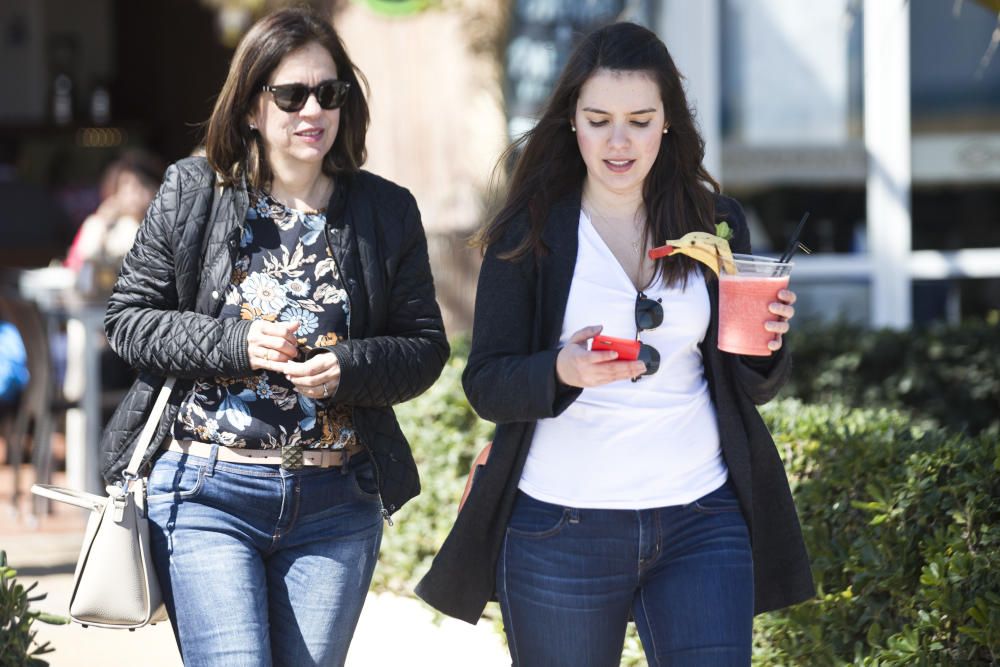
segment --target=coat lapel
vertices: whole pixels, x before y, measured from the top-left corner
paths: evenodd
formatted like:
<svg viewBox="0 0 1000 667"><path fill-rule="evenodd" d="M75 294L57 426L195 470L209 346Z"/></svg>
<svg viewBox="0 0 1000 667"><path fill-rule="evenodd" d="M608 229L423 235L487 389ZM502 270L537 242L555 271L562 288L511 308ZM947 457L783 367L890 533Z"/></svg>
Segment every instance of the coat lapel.
<svg viewBox="0 0 1000 667"><path fill-rule="evenodd" d="M558 345L578 253L578 233L580 210L580 195L578 191L554 205L542 237L550 252L541 261L536 297L536 321L541 329L535 333L539 349L550 349Z"/></svg>
<svg viewBox="0 0 1000 667"><path fill-rule="evenodd" d="M750 455L746 432L738 408L738 399L734 391L734 382L726 367L727 363L740 363L734 359L729 359L718 348L718 314L719 284L717 278L709 276L706 268L706 281L711 307L710 322L701 346L705 371L716 412L722 450L733 483L744 510L744 516L753 535L752 491L750 480Z"/></svg>
<svg viewBox="0 0 1000 667"><path fill-rule="evenodd" d="M348 318L349 336L362 337L367 325L367 314L373 310L366 299L366 293L371 295L375 292L364 284L365 276L377 275L378 263L373 218L362 207L373 205L362 196L363 183L361 177L343 176L338 179L337 188L328 206L327 233L330 248L341 274L341 282L349 297L350 311Z"/></svg>
<svg viewBox="0 0 1000 667"><path fill-rule="evenodd" d="M197 298L196 311L217 316L225 303L222 297L229 285L232 270L249 204L249 197L245 188L221 188L214 186L211 190L209 209L195 218L202 224L198 256L194 257L204 269L199 272L201 277Z"/></svg>

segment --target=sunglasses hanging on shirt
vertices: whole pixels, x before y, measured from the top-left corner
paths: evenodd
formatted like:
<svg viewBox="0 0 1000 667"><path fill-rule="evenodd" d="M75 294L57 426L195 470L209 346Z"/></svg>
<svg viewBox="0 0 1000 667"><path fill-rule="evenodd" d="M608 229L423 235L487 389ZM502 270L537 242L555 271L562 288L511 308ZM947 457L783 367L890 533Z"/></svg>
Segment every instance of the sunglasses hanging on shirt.
<svg viewBox="0 0 1000 667"><path fill-rule="evenodd" d="M664 315L662 306L659 301L650 298L640 291L637 295L635 307L636 340L639 340L639 336L642 331L650 331L656 329L662 324ZM646 364L646 371L641 375L651 375L657 372L660 364L660 355L657 349L647 344L641 344L638 359ZM639 377L631 379L634 382L638 381Z"/></svg>
<svg viewBox="0 0 1000 667"><path fill-rule="evenodd" d="M300 83L295 83L276 85L263 85L261 90L272 93L275 104L282 111L291 113L300 111L305 105L310 95L315 95L318 105L325 110L332 110L342 107L346 100L350 85L348 81L334 80L326 80L313 87Z"/></svg>
<svg viewBox="0 0 1000 667"><path fill-rule="evenodd" d="M663 309L659 300L655 300L648 297L642 292L638 292L635 305L635 321L637 332L654 330L662 324L664 315Z"/></svg>

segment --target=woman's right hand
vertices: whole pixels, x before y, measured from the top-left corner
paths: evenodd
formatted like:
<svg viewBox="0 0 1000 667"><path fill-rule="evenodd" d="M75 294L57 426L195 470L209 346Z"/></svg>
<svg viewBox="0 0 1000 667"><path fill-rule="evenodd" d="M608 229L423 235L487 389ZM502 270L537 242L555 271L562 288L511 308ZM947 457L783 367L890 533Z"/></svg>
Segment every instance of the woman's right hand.
<svg viewBox="0 0 1000 667"><path fill-rule="evenodd" d="M259 370L283 371L285 362L295 359L298 353L298 344L293 333L299 326L298 322L269 322L265 320L256 320L251 324L247 340L251 369Z"/></svg>
<svg viewBox="0 0 1000 667"><path fill-rule="evenodd" d="M583 388L597 386L640 376L647 369L642 361L617 361L617 351L588 351L586 341L602 332L602 324L581 329L571 336L567 345L561 349L557 357L556 370L559 380L567 385Z"/></svg>

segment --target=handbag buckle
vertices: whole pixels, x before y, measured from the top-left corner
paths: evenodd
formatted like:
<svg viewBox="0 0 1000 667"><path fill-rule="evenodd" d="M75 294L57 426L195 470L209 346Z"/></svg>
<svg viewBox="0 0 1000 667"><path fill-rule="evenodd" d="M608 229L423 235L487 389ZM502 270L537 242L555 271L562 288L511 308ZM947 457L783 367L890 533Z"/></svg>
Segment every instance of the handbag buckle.
<svg viewBox="0 0 1000 667"><path fill-rule="evenodd" d="M114 485L109 485L105 488L109 496L109 500L114 506L114 513L113 518L116 523L121 523L124 517L124 512L128 499L128 480Z"/></svg>

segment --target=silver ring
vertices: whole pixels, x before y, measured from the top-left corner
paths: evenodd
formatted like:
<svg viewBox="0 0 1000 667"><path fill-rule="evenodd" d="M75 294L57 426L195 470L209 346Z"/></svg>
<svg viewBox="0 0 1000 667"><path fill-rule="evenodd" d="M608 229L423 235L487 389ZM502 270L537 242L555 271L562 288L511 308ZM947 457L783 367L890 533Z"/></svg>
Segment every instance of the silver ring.
<svg viewBox="0 0 1000 667"><path fill-rule="evenodd" d="M267 350L265 358L268 361L272 360L271 359L271 350Z"/></svg>

